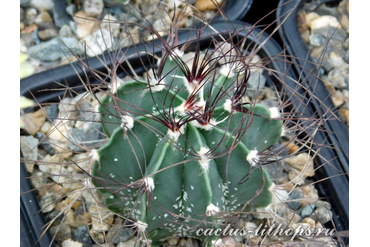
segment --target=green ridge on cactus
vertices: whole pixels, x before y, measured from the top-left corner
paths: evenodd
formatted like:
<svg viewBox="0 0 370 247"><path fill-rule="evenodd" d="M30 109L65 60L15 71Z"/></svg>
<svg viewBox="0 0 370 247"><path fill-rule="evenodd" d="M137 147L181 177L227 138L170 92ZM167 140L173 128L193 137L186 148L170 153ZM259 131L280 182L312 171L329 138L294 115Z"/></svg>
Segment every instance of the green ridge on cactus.
<svg viewBox="0 0 370 247"><path fill-rule="evenodd" d="M237 75L220 75L212 87L207 83L204 87L204 99L210 98L210 104L217 104L212 115L213 122L204 127L195 120L190 121L177 131L172 131L157 119L186 119L194 116L181 108L189 97L182 72L176 68L177 63L168 58L165 68L164 78L155 85L147 82L133 81L124 83L113 96L106 95L99 109L103 128L110 140L97 151L99 158L93 166L94 185L105 195L107 207L117 213L130 218L137 223L140 231L145 230L153 245L158 245L162 239L184 234L208 241L216 239L196 235L195 230L201 228L221 228L222 216L230 212L248 211L260 207L267 207L272 201L272 195L269 188L272 184L268 175L264 169L254 164L258 159L256 153L264 150L277 142L282 130L282 120L271 119L271 113L266 106L259 104L243 106L244 111L229 111L225 105L233 95L233 85ZM201 96L199 92L197 96L201 103Z"/></svg>

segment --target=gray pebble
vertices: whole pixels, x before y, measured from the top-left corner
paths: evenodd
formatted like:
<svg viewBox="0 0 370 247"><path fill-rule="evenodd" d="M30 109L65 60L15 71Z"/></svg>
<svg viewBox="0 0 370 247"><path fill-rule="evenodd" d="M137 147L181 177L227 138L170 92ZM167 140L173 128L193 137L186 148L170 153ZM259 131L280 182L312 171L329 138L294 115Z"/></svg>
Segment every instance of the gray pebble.
<svg viewBox="0 0 370 247"><path fill-rule="evenodd" d="M68 25L72 20L71 16L66 12L66 9L67 1L54 1L53 12L53 16L56 26L61 27L64 25Z"/></svg>
<svg viewBox="0 0 370 247"><path fill-rule="evenodd" d="M52 121L53 121L58 117L59 111L58 106L57 104L54 104L50 105L47 109L47 113L46 111L49 120Z"/></svg>
<svg viewBox="0 0 370 247"><path fill-rule="evenodd" d="M20 0L20 6L24 8L29 7L30 3L30 0Z"/></svg>
<svg viewBox="0 0 370 247"><path fill-rule="evenodd" d="M328 222L332 219L332 213L328 208L322 207L318 207L311 215L310 217L317 222L324 224Z"/></svg>
<svg viewBox="0 0 370 247"><path fill-rule="evenodd" d="M93 243L88 230L87 226L81 226L76 229L73 234L73 240L74 240L83 244L83 247L91 247Z"/></svg>
<svg viewBox="0 0 370 247"><path fill-rule="evenodd" d="M291 200L285 203L291 208L291 209L296 210L300 207L301 203L301 199L303 198L303 193L300 191L298 190L301 190L302 189L296 190L295 190L290 193L289 196L289 200Z"/></svg>
<svg viewBox="0 0 370 247"><path fill-rule="evenodd" d="M73 141L69 142L68 144L69 148L75 151L80 151L84 150L81 147L98 148L96 147L104 140L104 136L100 133L102 133L102 128L100 123L91 123L91 125L85 132L82 128L76 129L71 129L70 131Z"/></svg>
<svg viewBox="0 0 370 247"><path fill-rule="evenodd" d="M335 88L340 89L344 89L347 87L348 83L347 79L339 69L333 69L333 70L329 72L328 76L328 80Z"/></svg>
<svg viewBox="0 0 370 247"><path fill-rule="evenodd" d="M73 37L74 35L70 26L68 25L63 25L59 31L59 35L63 37Z"/></svg>
<svg viewBox="0 0 370 247"><path fill-rule="evenodd" d="M62 222L64 219L64 213L60 214L60 211L55 210L51 211L52 212L46 214L45 217L46 222L48 222L52 220L56 220L54 222L54 224L58 224Z"/></svg>
<svg viewBox="0 0 370 247"><path fill-rule="evenodd" d="M118 244L120 242L124 242L130 239L134 236L134 230L129 228L125 228L125 229L120 225L113 225L109 230L107 234L107 241L110 243Z"/></svg>
<svg viewBox="0 0 370 247"><path fill-rule="evenodd" d="M314 33L309 36L310 44L310 45L315 46L321 46L325 44L325 39L321 34L317 33Z"/></svg>
<svg viewBox="0 0 370 247"><path fill-rule="evenodd" d="M309 204L307 205L301 209L299 211L301 217L304 218L311 215L316 206L313 204Z"/></svg>
<svg viewBox="0 0 370 247"><path fill-rule="evenodd" d="M52 236L55 236L55 241L63 241L71 238L71 227L66 224L62 224L60 225L53 226L50 228L50 232Z"/></svg>
<svg viewBox="0 0 370 247"><path fill-rule="evenodd" d="M288 175L284 170L285 163L282 161L278 161L276 162L262 166L265 168L269 175L271 180L276 184L280 184L286 182L288 179Z"/></svg>
<svg viewBox="0 0 370 247"><path fill-rule="evenodd" d="M40 132L38 132L36 133L36 137L40 142L39 147L46 151L48 154L53 155L55 154L55 150L53 148L47 141L45 137L46 137L44 133Z"/></svg>
<svg viewBox="0 0 370 247"><path fill-rule="evenodd" d="M25 17L25 12L23 8L20 8L20 22L23 22Z"/></svg>
<svg viewBox="0 0 370 247"><path fill-rule="evenodd" d="M257 89L259 90L259 94L264 87L266 82L266 79L264 75L257 73L253 73L250 77L247 83L247 96L252 97L258 96L254 94L256 94Z"/></svg>
<svg viewBox="0 0 370 247"><path fill-rule="evenodd" d="M322 5L318 8L317 8L315 12L321 16L325 15L329 15L334 16L339 19L339 18L341 15L341 13L336 10L337 9L329 6L327 6L324 4Z"/></svg>
<svg viewBox="0 0 370 247"><path fill-rule="evenodd" d="M29 48L28 53L29 54L43 61L49 62L58 60L59 59L64 59L69 55L73 56L69 49L70 49L79 54L83 49L79 42L77 38L73 37L60 37L61 43L56 37L46 42L41 43L35 46Z"/></svg>
<svg viewBox="0 0 370 247"><path fill-rule="evenodd" d="M70 5L66 7L66 11L69 15L73 16L75 14L76 10L76 6L73 4Z"/></svg>

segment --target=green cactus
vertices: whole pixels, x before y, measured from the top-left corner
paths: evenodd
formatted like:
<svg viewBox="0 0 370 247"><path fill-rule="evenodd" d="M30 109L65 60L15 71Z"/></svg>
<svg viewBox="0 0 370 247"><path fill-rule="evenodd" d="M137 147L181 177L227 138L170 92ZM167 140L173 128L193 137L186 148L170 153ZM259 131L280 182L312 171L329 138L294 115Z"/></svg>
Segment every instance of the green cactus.
<svg viewBox="0 0 370 247"><path fill-rule="evenodd" d="M105 195L105 204L111 210L132 220L143 238L156 245L162 240L175 235L185 235L203 239L209 242L217 237L198 236L195 231L200 228L211 228L216 229L222 227L223 218L230 213L248 211L260 207L267 207L272 201L272 193L268 190L272 183L264 169L258 165L259 153L277 142L282 133L283 123L276 108L268 109L265 105L242 103L249 75L248 70L236 71L236 62L225 63L217 73L215 67L220 58L212 59L208 58L199 63L199 52L195 55L192 71L181 59L181 53L177 50L161 60L158 71L146 81L133 80L122 85L116 91L112 90L103 100L99 108L103 128L110 140L93 154L95 161L92 174L94 186Z"/></svg>

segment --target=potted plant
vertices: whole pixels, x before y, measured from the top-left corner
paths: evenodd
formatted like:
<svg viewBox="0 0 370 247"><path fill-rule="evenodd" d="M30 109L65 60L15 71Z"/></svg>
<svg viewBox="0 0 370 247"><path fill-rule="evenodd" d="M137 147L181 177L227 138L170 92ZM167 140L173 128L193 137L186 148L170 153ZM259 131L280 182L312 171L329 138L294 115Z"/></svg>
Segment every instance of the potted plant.
<svg viewBox="0 0 370 247"><path fill-rule="evenodd" d="M292 193L304 195L300 186L311 188L313 184L304 180L305 176L312 175L313 168L310 156L322 148L321 129L320 125L322 118L313 114L314 110L305 96L306 92L287 65L288 60L281 53L281 48L266 34L254 27L241 22L218 22L186 32L177 32L175 21L174 28L166 40L150 26L146 27L154 33L158 39L95 58L85 60L81 58L72 71L62 66L46 73L59 76L63 71L66 88L42 75L35 75L21 81L21 95L33 96L40 106L46 106L42 112L49 112L49 126L39 126L47 135L41 135L36 143L43 155L41 160L25 157L24 161L36 164L39 170L32 173L31 180L42 188L42 210L48 213L49 208L57 207L60 211L48 225L54 237L68 226L55 226L51 224L60 218L78 225L86 219L91 227L88 232L98 243L108 238L110 226L118 228L111 240L113 244L127 229L135 229L134 243L158 245L178 235L171 230L180 231L183 236L191 236L210 244L217 245L233 239L222 236L195 235L200 229L223 230L230 224L237 224L241 218L252 217L264 226L271 225L276 218L288 228L292 219L300 216L294 210L319 207L306 198L291 198ZM307 162L292 165L291 180L274 185L275 179L264 170L271 162L275 166L284 159L296 159L301 152ZM260 92L267 90L263 83L277 90L277 101L256 102L263 99ZM51 109L60 98L58 119L51 119ZM242 228L252 229L256 224L242 221ZM266 241L248 235L244 241ZM319 218L301 224L321 224ZM55 198L49 194L60 193L65 189L67 193ZM282 134L287 138L285 143L277 144ZM171 200L179 201L183 204L168 205ZM52 149L40 146L45 143L52 144ZM83 90L87 92L72 98L64 96L74 96ZM87 139L93 132L96 138L92 140ZM285 238L276 241L291 241L291 237ZM195 53L184 57L192 49ZM52 179L58 185L50 185ZM191 213L201 209L203 213ZM71 169L78 170L75 175ZM258 55L261 59L253 60Z"/></svg>

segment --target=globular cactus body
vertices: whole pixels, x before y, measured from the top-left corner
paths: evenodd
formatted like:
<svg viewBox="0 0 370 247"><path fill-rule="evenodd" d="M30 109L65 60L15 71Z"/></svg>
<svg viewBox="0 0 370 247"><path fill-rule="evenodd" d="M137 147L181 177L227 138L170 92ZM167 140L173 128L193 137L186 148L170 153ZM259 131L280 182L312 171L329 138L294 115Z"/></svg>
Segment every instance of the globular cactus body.
<svg viewBox="0 0 370 247"><path fill-rule="evenodd" d="M172 56L167 58L158 80L136 81L126 82L115 92L105 97L100 107L103 129L110 138L108 142L98 150L98 157L93 167L93 183L106 198L105 202L108 208L117 213L131 218L140 231L145 231L152 244L156 244L163 239L186 232L186 235L201 238L194 233L197 228L219 228L224 216L231 212L239 212L267 206L272 202L272 195L269 189L271 182L265 170L258 165L258 153L276 143L282 132L282 121L271 117L271 112L266 106L259 104L242 104L242 97L245 87L245 81L238 82L240 75L229 68L228 73L213 74L215 70L207 74L207 78L189 80L186 70L181 68L184 64L179 56ZM224 69L233 67L225 65Z"/></svg>

